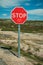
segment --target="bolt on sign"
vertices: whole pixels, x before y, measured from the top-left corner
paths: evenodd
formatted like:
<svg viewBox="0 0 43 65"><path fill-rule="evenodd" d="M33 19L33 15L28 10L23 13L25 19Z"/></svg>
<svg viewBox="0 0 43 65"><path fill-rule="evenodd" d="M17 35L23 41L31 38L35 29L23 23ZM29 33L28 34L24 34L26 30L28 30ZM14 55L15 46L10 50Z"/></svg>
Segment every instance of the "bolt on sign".
<svg viewBox="0 0 43 65"><path fill-rule="evenodd" d="M20 24L24 24L27 18L27 13L25 9L21 7L18 7L14 8L11 12L11 20L16 24L18 24L18 57L20 57Z"/></svg>

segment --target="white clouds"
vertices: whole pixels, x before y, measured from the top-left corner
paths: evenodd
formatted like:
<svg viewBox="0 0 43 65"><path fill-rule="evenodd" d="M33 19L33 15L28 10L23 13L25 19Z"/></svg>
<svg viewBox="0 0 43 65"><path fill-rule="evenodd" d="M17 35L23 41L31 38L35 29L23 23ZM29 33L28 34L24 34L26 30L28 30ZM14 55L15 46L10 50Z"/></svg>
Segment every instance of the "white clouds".
<svg viewBox="0 0 43 65"><path fill-rule="evenodd" d="M4 13L4 14L1 15L6 16L8 15Z"/></svg>
<svg viewBox="0 0 43 65"><path fill-rule="evenodd" d="M10 18L10 15L6 14L8 13L5 13L1 14L1 17L4 18Z"/></svg>
<svg viewBox="0 0 43 65"><path fill-rule="evenodd" d="M0 2L0 6L5 7L5 8L8 7L15 6L19 5L19 1L21 0L1 0Z"/></svg>
<svg viewBox="0 0 43 65"><path fill-rule="evenodd" d="M39 15L43 15L43 9L33 9L35 10L31 10L27 11L28 14Z"/></svg>
<svg viewBox="0 0 43 65"><path fill-rule="evenodd" d="M25 2L26 0L0 0L0 6L6 8L14 6L20 6L21 2ZM29 5L27 2L26 5ZM29 1L30 1L32 0L27 0Z"/></svg>

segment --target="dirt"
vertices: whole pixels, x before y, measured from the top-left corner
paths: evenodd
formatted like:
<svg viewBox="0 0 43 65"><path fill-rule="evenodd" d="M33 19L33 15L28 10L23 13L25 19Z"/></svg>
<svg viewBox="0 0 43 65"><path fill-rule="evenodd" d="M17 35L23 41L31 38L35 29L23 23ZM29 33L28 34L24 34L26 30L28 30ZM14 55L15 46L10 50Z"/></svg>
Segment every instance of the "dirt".
<svg viewBox="0 0 43 65"><path fill-rule="evenodd" d="M26 58L22 56L19 58L15 56L8 50L6 50L0 49L0 58L2 58L4 62L6 62L7 65L30 65L28 64L33 65L31 62L27 62Z"/></svg>
<svg viewBox="0 0 43 65"><path fill-rule="evenodd" d="M43 58L43 33L21 33L20 36L20 45L21 49L25 51L26 52L30 52L35 55L40 57ZM22 57L18 58L10 53L7 49L7 53L8 51L9 53L6 54L5 52L6 50L0 49L0 58L4 58L2 59L9 65L33 65L33 63L28 61L27 60L26 58L21 56ZM7 31L0 31L0 35L4 34L2 35L8 35L8 37L6 36L1 36L0 38L0 42L3 42L4 44L8 44L12 46L17 47L18 45L18 33L17 32ZM10 34L10 38L9 36ZM33 60L33 62L34 62L34 61Z"/></svg>

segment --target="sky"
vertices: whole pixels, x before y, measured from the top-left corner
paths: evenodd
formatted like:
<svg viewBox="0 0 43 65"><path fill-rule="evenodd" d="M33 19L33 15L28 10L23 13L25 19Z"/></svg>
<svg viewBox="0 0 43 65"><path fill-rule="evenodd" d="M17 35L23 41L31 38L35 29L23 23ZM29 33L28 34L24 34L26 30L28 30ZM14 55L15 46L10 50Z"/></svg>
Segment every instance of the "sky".
<svg viewBox="0 0 43 65"><path fill-rule="evenodd" d="M16 7L22 7L26 10L28 14L28 18L26 19L31 20L43 20L43 0L0 0L0 20L2 18L9 19L10 18L12 9Z"/></svg>

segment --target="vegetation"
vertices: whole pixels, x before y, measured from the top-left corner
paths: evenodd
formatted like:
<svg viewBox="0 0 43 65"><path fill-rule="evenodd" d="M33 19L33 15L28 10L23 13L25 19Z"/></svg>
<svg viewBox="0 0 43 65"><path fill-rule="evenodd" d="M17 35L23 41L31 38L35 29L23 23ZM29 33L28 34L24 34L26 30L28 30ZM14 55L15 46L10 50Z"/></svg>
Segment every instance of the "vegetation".
<svg viewBox="0 0 43 65"><path fill-rule="evenodd" d="M29 33L30 32L35 32L33 33L38 32L43 32L43 21L26 21L24 25L23 23L21 26L21 32L25 32ZM14 23L9 19L0 19L0 29L3 31L18 31L18 25Z"/></svg>
<svg viewBox="0 0 43 65"><path fill-rule="evenodd" d="M39 63L35 64L33 65L43 65Z"/></svg>

